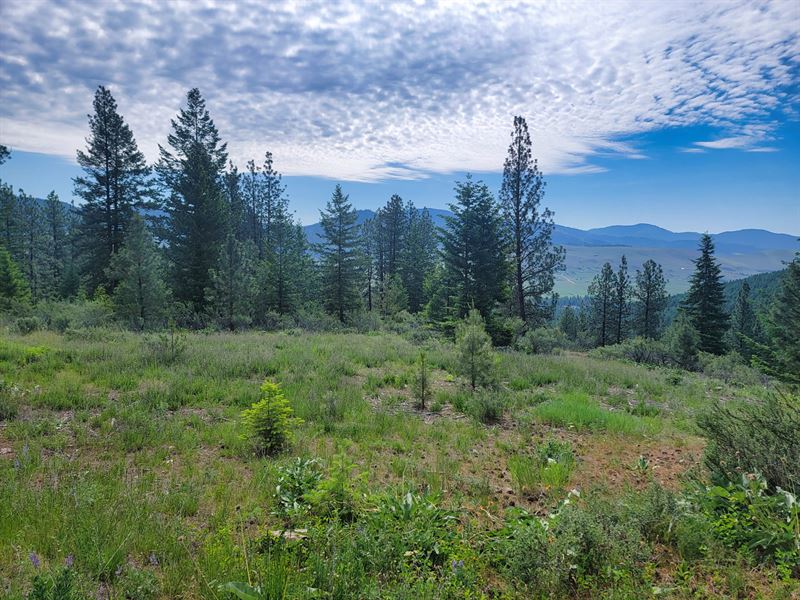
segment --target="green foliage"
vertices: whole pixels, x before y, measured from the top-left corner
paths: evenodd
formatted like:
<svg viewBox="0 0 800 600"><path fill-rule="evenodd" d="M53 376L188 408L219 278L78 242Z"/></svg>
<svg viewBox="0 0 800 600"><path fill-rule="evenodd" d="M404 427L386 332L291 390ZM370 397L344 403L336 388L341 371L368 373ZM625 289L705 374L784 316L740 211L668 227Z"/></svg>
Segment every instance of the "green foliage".
<svg viewBox="0 0 800 600"><path fill-rule="evenodd" d="M267 380L261 386L261 399L243 412L242 417L243 423L248 435L253 442L257 453L261 455L271 455L287 447L293 439L293 429L303 421L292 416L293 410L278 384Z"/></svg>
<svg viewBox="0 0 800 600"><path fill-rule="evenodd" d="M322 478L322 472L320 462L316 459L305 459L298 457L288 465L278 469L278 481L273 496L276 503L275 514L281 517L291 520L297 520L310 510L310 505L306 498L307 494L316 488Z"/></svg>
<svg viewBox="0 0 800 600"><path fill-rule="evenodd" d="M352 522L358 517L358 510L357 488L364 480L367 474L353 475L356 465L350 461L343 451L334 456L329 467L327 477L320 480L315 488L305 493L304 497L317 515L324 517L332 517L343 522Z"/></svg>
<svg viewBox="0 0 800 600"><path fill-rule="evenodd" d="M28 335L40 329L41 327L41 323L39 319L35 317L19 317L14 323L14 329L22 335Z"/></svg>
<svg viewBox="0 0 800 600"><path fill-rule="evenodd" d="M725 310L725 299L720 266L714 255L714 245L710 235L704 233L700 242L700 257L694 261L695 271L690 282L690 288L685 297L680 309L685 312L698 334L698 348L706 353L721 354L725 349L725 335L727 331L729 318Z"/></svg>
<svg viewBox="0 0 800 600"><path fill-rule="evenodd" d="M615 282L616 278L610 263L606 262L601 271L593 280L588 290L591 303L591 320L590 325L596 336L596 345L605 346L613 340L614 317L614 303L616 286Z"/></svg>
<svg viewBox="0 0 800 600"><path fill-rule="evenodd" d="M477 309L471 309L466 319L457 327L456 339L459 355L458 369L460 374L466 377L473 391L480 386L490 386L496 382L496 366L491 344L491 340L485 329L483 319Z"/></svg>
<svg viewBox="0 0 800 600"><path fill-rule="evenodd" d="M673 358L677 365L685 369L692 369L696 368L698 357L698 352L701 347L701 337L694 325L694 320L687 314L680 314L676 320L671 324L665 335L665 342Z"/></svg>
<svg viewBox="0 0 800 600"><path fill-rule="evenodd" d="M666 306L668 296L666 292L667 283L664 277L662 267L653 260L646 260L641 270L636 271L636 286L632 292L637 302L634 308L634 328L637 334L647 338L656 338L660 332L663 312Z"/></svg>
<svg viewBox="0 0 800 600"><path fill-rule="evenodd" d="M532 354L548 354L560 349L568 348L572 345L569 340L567 335L561 328L545 327L541 327L527 331L520 339L519 337L515 345L519 349Z"/></svg>
<svg viewBox="0 0 800 600"><path fill-rule="evenodd" d="M15 307L17 305L24 305L30 302L30 289L21 272L7 249L0 245L0 311L5 311Z"/></svg>
<svg viewBox="0 0 800 600"><path fill-rule="evenodd" d="M522 455L512 456L509 460L508 467L513 481L518 491L523 494L532 494L540 489L560 491L568 483L575 460L570 444L553 439L549 439L546 443L537 447L534 456Z"/></svg>
<svg viewBox="0 0 800 600"><path fill-rule="evenodd" d="M27 596L28 600L79 600L83 598L74 587L74 572L72 568L67 567L60 570L58 574L54 575L38 573L34 578L31 592Z"/></svg>
<svg viewBox="0 0 800 600"><path fill-rule="evenodd" d="M800 253L790 264L781 279L781 287L772 305L767 323L770 340L769 345L761 345L757 352L756 362L770 374L790 384L800 385Z"/></svg>
<svg viewBox="0 0 800 600"><path fill-rule="evenodd" d="M795 492L800 489L800 398L795 391L780 391L769 394L764 400L754 400L736 405L719 403L699 417L699 424L708 439L705 460L717 483L738 482L743 474L757 473L764 477L771 491L781 488Z"/></svg>
<svg viewBox="0 0 800 600"><path fill-rule="evenodd" d="M793 493L780 489L773 493L769 493L767 481L759 475L752 476L742 475L737 483L729 483L725 486L712 486L697 495L696 500L709 520L713 534L727 546L749 552L759 561L770 561L776 563L779 572L786 578L800 576L800 507Z"/></svg>
<svg viewBox="0 0 800 600"><path fill-rule="evenodd" d="M486 424L496 423L501 419L505 409L505 403L501 393L491 390L480 390L470 395L467 399L463 409L465 413L469 415L479 422Z"/></svg>
<svg viewBox="0 0 800 600"><path fill-rule="evenodd" d="M19 387L8 381L0 379L0 422L14 420L18 413L22 392Z"/></svg>

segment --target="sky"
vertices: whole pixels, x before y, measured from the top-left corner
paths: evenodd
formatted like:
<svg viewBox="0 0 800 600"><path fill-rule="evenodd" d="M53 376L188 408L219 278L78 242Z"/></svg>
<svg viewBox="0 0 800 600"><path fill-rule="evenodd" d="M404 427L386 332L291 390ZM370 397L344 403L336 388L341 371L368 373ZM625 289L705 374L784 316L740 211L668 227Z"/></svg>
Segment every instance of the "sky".
<svg viewBox="0 0 800 600"><path fill-rule="evenodd" d="M0 4L0 142L12 148L12 159L0 168L0 179L39 197L54 188L65 201L71 200L76 150L84 145L93 92L100 83L110 88L145 155L153 162L189 87L200 88L234 162L240 166L271 151L285 179L294 211L304 223L314 222L337 181L357 208L378 208L394 192L420 206L446 208L455 182L470 171L498 190L514 115L525 115L547 186L545 204L555 211L557 223L581 228L647 222L673 229L713 232L752 227L800 235L800 3L795 0L543 2L295 2L203 1L3 0Z"/></svg>

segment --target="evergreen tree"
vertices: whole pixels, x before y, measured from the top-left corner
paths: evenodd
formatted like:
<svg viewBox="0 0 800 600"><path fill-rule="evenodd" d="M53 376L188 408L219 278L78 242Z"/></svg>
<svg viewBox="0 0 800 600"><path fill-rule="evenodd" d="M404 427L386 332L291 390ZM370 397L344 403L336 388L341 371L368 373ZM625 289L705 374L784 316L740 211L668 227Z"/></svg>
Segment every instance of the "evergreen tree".
<svg viewBox="0 0 800 600"><path fill-rule="evenodd" d="M267 259L263 261L260 278L261 304L264 310L276 312L281 315L294 314L300 307L303 297L304 282L310 280L311 270L310 258L307 253L307 242L302 226L292 221L290 215L283 211L273 218L270 251Z"/></svg>
<svg viewBox="0 0 800 600"><path fill-rule="evenodd" d="M578 337L578 333L580 329L580 323L579 318L572 306L566 306L562 312L559 322L559 327L561 330L570 341L576 341Z"/></svg>
<svg viewBox="0 0 800 600"><path fill-rule="evenodd" d="M43 217L41 208L36 199L20 190L18 198L21 218L20 222L21 244L21 261L22 269L30 289L32 303L37 302L45 297L46 262L47 256L45 250L46 239L43 224Z"/></svg>
<svg viewBox="0 0 800 600"><path fill-rule="evenodd" d="M487 386L496 382L495 364L490 337L486 332L484 322L479 312L475 309L471 309L463 322L459 324L456 335L456 340L459 353L459 369L462 375L467 378L473 391L479 386Z"/></svg>
<svg viewBox="0 0 800 600"><path fill-rule="evenodd" d="M288 210L288 201L285 195L285 187L282 183L282 175L275 170L272 152L266 152L262 171L263 208L262 225L265 250L260 250L260 256L272 251L276 235L276 229L284 224Z"/></svg>
<svg viewBox="0 0 800 600"><path fill-rule="evenodd" d="M359 248L357 214L338 183L335 190L324 211L321 211L322 243L318 245L321 263L323 282L323 298L325 309L343 322L348 314L359 305L358 285L359 277Z"/></svg>
<svg viewBox="0 0 800 600"><path fill-rule="evenodd" d="M758 321L750 301L750 287L747 281L744 281L739 289L730 318L730 328L728 332L728 346L748 361L752 355L752 343L758 336Z"/></svg>
<svg viewBox="0 0 800 600"><path fill-rule="evenodd" d="M614 324L614 304L616 288L616 278L610 263L606 262L601 271L593 280L588 291L591 301L591 326L596 336L596 343L600 346L604 346L611 342Z"/></svg>
<svg viewBox="0 0 800 600"><path fill-rule="evenodd" d="M161 157L156 170L170 193L166 206L169 217L167 236L170 257L173 269L173 286L176 299L186 303L198 314L204 313L206 306L206 290L212 287L210 271L215 268L229 228L229 214L222 183L222 173L227 160L226 144L220 144L220 137L197 88L188 92L186 108L180 110L177 118L172 120L172 131L167 138L170 151L159 145Z"/></svg>
<svg viewBox="0 0 800 600"><path fill-rule="evenodd" d="M247 235L245 239L250 239L258 250L259 258L263 258L264 246L263 235L264 231L262 219L264 212L264 198L260 167L256 165L255 161L249 160L246 166L246 170L241 181L242 194L246 208L245 214Z"/></svg>
<svg viewBox="0 0 800 600"><path fill-rule="evenodd" d="M385 278L390 278L399 273L402 253L406 236L407 214L401 196L394 194L381 211L381 217L379 221L383 233L381 237L385 244L385 253L386 259Z"/></svg>
<svg viewBox="0 0 800 600"><path fill-rule="evenodd" d="M135 208L154 208L155 192L150 182L150 172L143 155L138 148L132 132L118 111L115 99L105 87L99 86L95 94L93 103L94 113L88 117L90 131L85 151L77 151L77 161L85 174L74 179L75 194L84 200L80 209L81 227L79 238L84 268L91 293L100 285L112 287L114 282L107 280L108 267L112 256L121 248Z"/></svg>
<svg viewBox="0 0 800 600"><path fill-rule="evenodd" d="M401 276L408 299L408 309L413 313L420 311L427 301L425 290L425 277L434 270L436 262L437 248L435 227L427 209L419 211L410 203L408 209L407 230L403 250Z"/></svg>
<svg viewBox="0 0 800 600"><path fill-rule="evenodd" d="M4 164L9 158L10 156L10 150L5 145L1 144L0 145L0 165Z"/></svg>
<svg viewBox="0 0 800 600"><path fill-rule="evenodd" d="M164 266L159 250L142 217L135 215L131 219L125 241L121 249L112 257L109 267L109 278L118 282L113 291L112 299L115 315L137 329L146 329L159 326L163 321L167 312L168 290L164 280Z"/></svg>
<svg viewBox="0 0 800 600"><path fill-rule="evenodd" d="M367 219L361 226L359 236L361 247L361 251L364 261L364 271L366 286L364 294L367 310L371 312L374 307L375 272L374 267L376 259L376 237L374 232L375 224L375 219Z"/></svg>
<svg viewBox="0 0 800 600"><path fill-rule="evenodd" d="M68 242L67 219L66 210L55 192L51 191L46 198L43 211L45 234L47 239L46 246L48 251L47 280L44 286L49 295L60 295L61 291L65 265L65 258Z"/></svg>
<svg viewBox="0 0 800 600"><path fill-rule="evenodd" d="M512 139L504 165L503 180L500 192L500 200L509 232L513 269L513 295L516 313L524 323L539 325L550 316L549 305L542 298L553 291L555 272L564 268L565 252L563 247L556 247L551 243L554 224L551 211L546 208L540 213L540 206L544 193L545 184L537 162L532 156L532 147L526 120L518 115L514 120Z"/></svg>
<svg viewBox="0 0 800 600"><path fill-rule="evenodd" d="M226 237L225 243L221 246L216 264L209 272L210 285L206 290L207 306L222 327L232 331L251 324L256 290L255 267L255 246L249 241L239 242L233 233L229 233Z"/></svg>
<svg viewBox="0 0 800 600"><path fill-rule="evenodd" d="M468 174L466 181L455 184L456 202L449 205L452 215L445 218L445 228L440 230L443 258L446 270L444 282L445 289L453 296L453 301L448 303L459 318L467 315L471 307L477 309L484 319L488 320L497 302L504 300L506 296L506 279L507 275L506 246L502 220L497 206L487 186L481 181L475 182Z"/></svg>
<svg viewBox="0 0 800 600"><path fill-rule="evenodd" d="M627 336L627 323L629 315L630 283L630 279L628 275L627 262L625 255L622 255L619 267L614 282L614 335L615 343L621 343Z"/></svg>
<svg viewBox="0 0 800 600"><path fill-rule="evenodd" d="M22 250L21 215L17 196L14 192L12 187L0 182L0 242L9 252L14 260L19 261L22 257Z"/></svg>
<svg viewBox="0 0 800 600"><path fill-rule="evenodd" d="M0 245L0 310L8 310L19 304L25 304L30 301L30 290L20 270L11 256L10 252Z"/></svg>
<svg viewBox="0 0 800 600"><path fill-rule="evenodd" d="M767 332L769 336L769 346L760 345L759 356L756 360L768 373L787 383L800 385L800 252L794 259L789 265L782 278L782 285L772 304L767 322Z"/></svg>
<svg viewBox="0 0 800 600"><path fill-rule="evenodd" d="M223 176L223 185L224 195L227 206L228 221L229 231L235 236L238 241L242 242L249 239L248 210L243 193L243 178L234 164L230 163L226 172Z"/></svg>
<svg viewBox="0 0 800 600"><path fill-rule="evenodd" d="M391 317L404 310L408 310L408 297L399 274L395 274L387 278L385 285L385 292L382 300L383 304L381 308L381 313L385 316Z"/></svg>
<svg viewBox="0 0 800 600"><path fill-rule="evenodd" d="M685 311L699 335L699 347L701 351L719 354L724 353L725 347L724 337L728 327L728 316L724 310L725 300L720 267L714 256L714 245L710 235L704 234L701 239L700 246L701 256L694 261L695 271L690 281L690 288L680 308Z"/></svg>
<svg viewBox="0 0 800 600"><path fill-rule="evenodd" d="M635 309L635 325L637 334L652 339L658 336L661 326L661 316L666 306L668 296L666 290L666 283L661 266L652 260L647 260L643 265L642 269L636 271L636 286L632 292L637 302Z"/></svg>

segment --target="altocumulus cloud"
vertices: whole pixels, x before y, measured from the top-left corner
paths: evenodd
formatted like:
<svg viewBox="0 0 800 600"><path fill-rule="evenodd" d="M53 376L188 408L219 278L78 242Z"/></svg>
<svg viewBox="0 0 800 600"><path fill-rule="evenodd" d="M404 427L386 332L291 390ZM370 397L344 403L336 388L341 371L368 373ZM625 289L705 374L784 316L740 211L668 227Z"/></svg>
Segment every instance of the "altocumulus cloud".
<svg viewBox="0 0 800 600"><path fill-rule="evenodd" d="M661 127L704 124L721 132L718 140L698 140L697 151L730 148L767 151L780 112L796 102L796 77L800 55L800 11L796 0L765 2L727 0L723 2L577 2L573 3L461 2L372 3L211 1L5 0L0 5L0 136L17 149L72 156L83 141L93 90L99 83L110 86L148 158L154 159L188 87L199 86L237 163L272 149L284 173L361 180L422 177L430 172L500 170L513 114L527 115L542 165L547 172L577 173L597 171L592 158L603 155L642 156L636 148L617 140Z"/></svg>

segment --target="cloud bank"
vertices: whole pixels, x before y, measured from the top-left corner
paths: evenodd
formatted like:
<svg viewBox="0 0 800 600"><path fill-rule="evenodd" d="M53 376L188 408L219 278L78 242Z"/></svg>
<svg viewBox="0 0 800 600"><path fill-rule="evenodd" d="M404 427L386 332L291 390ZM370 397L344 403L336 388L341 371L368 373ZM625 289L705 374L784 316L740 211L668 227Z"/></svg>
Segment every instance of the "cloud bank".
<svg viewBox="0 0 800 600"><path fill-rule="evenodd" d="M796 1L654 2L458 2L370 3L144 0L43 1L3 0L0 9L0 139L16 149L72 156L84 140L93 91L99 83L110 86L144 153L153 160L189 87L199 86L236 163L273 151L279 168L288 175L312 175L357 181L422 177L431 172L501 170L514 114L527 116L537 156L546 173L589 173L601 170L594 159L611 155L642 158L640 150L618 140L668 126L708 125L721 133L717 139L697 141L696 151L726 148L768 152L776 124L795 105L800 54L800 7Z"/></svg>

